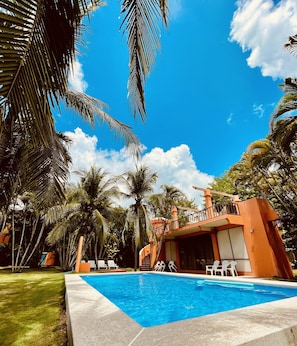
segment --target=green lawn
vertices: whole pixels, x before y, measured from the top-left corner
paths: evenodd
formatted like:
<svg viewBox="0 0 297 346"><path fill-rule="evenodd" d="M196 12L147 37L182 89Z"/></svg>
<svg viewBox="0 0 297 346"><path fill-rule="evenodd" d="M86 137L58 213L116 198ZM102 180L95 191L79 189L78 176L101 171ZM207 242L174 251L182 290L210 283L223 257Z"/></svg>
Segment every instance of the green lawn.
<svg viewBox="0 0 297 346"><path fill-rule="evenodd" d="M66 336L64 306L64 294L65 286L63 273L50 269L43 269L38 271L26 271L22 273L12 273L5 271L0 271L0 292L1 296L0 303L1 313L0 322L0 345L5 346L27 346L32 345L37 346L41 345L45 346L66 345Z"/></svg>

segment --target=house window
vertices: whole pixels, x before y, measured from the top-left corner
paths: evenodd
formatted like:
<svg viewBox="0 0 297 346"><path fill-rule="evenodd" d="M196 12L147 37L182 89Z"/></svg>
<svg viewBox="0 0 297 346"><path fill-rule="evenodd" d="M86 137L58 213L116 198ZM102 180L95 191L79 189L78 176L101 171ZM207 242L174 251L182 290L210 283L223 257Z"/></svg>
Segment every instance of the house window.
<svg viewBox="0 0 297 346"><path fill-rule="evenodd" d="M208 264L213 263L214 259L211 236L207 234L192 237L182 238L178 240L179 250L181 269L188 270L205 270L205 265Z"/></svg>
<svg viewBox="0 0 297 346"><path fill-rule="evenodd" d="M228 261L235 260L237 263L237 270L244 272L251 272L251 267L247 250L244 237L242 227L236 227L234 228L225 230L217 232L217 238L220 255L220 260L230 260Z"/></svg>

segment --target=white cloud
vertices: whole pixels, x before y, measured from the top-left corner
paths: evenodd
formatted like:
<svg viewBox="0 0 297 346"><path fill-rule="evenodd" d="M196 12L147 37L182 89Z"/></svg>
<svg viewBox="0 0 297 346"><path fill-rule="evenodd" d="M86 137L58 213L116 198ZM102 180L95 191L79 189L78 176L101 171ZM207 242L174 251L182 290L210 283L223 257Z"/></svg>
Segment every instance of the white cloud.
<svg viewBox="0 0 297 346"><path fill-rule="evenodd" d="M297 77L297 59L286 51L283 47L289 36L297 33L297 4L296 0L281 0L276 6L272 0L240 0L236 3L238 8L234 14L231 24L230 40L238 43L244 52L250 52L247 62L251 68L259 67L263 76L270 76L274 79L278 78L293 77Z"/></svg>
<svg viewBox="0 0 297 346"><path fill-rule="evenodd" d="M160 148L153 148L150 152L142 154L142 162L149 167L154 172L158 173L158 179L155 192L159 192L160 185L164 184L177 187L183 191L189 199L194 198L196 203L201 206L203 202L201 197L201 193L193 189L192 186L207 187L207 185L213 181L213 177L198 170L190 152L190 148L184 143L167 151ZM83 132L79 127L73 132L64 133L71 138L73 142L69 150L73 160L72 171L81 170L87 170L92 166L101 167L112 176L116 176L135 168L136 163L135 158L128 154L126 148L119 151L111 150L100 150L96 149L97 140L96 136L89 136ZM75 183L78 179L77 175L71 174L71 181Z"/></svg>
<svg viewBox="0 0 297 346"><path fill-rule="evenodd" d="M227 119L227 123L230 125L232 121L233 117L233 113L230 113Z"/></svg>
<svg viewBox="0 0 297 346"><path fill-rule="evenodd" d="M254 104L253 107L253 111L255 115L259 118L262 118L264 114L264 109L263 104L258 105Z"/></svg>
<svg viewBox="0 0 297 346"><path fill-rule="evenodd" d="M84 79L84 74L82 68L82 66L78 60L75 60L73 63L72 67L70 70L69 80L69 84L71 88L76 90L80 92L85 92L88 86L87 82Z"/></svg>

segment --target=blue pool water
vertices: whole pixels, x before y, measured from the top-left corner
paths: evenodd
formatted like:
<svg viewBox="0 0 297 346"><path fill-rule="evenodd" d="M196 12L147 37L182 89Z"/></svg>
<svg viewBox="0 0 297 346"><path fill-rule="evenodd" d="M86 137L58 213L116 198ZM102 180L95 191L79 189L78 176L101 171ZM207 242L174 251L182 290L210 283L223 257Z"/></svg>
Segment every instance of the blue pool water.
<svg viewBox="0 0 297 346"><path fill-rule="evenodd" d="M97 290L143 327L150 327L163 324L240 308L281 299L297 296L297 289L274 286L268 286L246 283L237 283L221 281L206 280L186 277L162 275L154 273L145 273L141 274L92 275L88 276L82 276L82 279Z"/></svg>

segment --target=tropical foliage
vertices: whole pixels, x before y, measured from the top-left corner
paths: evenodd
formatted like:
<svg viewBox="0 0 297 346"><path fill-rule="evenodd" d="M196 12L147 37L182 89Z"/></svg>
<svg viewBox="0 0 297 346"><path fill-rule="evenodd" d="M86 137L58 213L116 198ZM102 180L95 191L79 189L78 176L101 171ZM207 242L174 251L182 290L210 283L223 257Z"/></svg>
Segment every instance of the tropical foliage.
<svg viewBox="0 0 297 346"><path fill-rule="evenodd" d="M61 102L78 113L93 125L98 118L124 138L126 145L135 150L132 152L138 154L138 139L131 131L130 127L115 119L105 112L106 104L90 96L70 89L68 83L69 73L76 58L77 48L83 43L82 36L84 29L83 20L93 9L102 7L105 3L100 0L41 0L0 0L0 60L1 64L0 75L1 79L0 102L0 193L1 216L4 220L12 214L11 207L22 194L34 195L34 201L40 215L44 215L51 206L63 203L70 159L66 145L69 139L57 133L54 126L53 109L60 109ZM144 89L145 81L155 60L156 51L159 47L159 21L167 26L168 0L139 1L133 0L120 0L122 19L121 29L126 38L130 56L129 60L130 72L128 83L128 91L134 116L138 114L143 120L146 115ZM44 229L44 216L38 216L34 228L38 224L37 235ZM66 239L69 244L75 243L76 230L71 230L71 237ZM22 232L20 241L24 242L26 231ZM21 251L23 245L19 244L16 251ZM71 256L67 259L62 260L70 264ZM25 217L26 225L23 230L30 224ZM14 230L20 229L16 222ZM12 259L16 256L13 249ZM92 237L95 243L99 239Z"/></svg>
<svg viewBox="0 0 297 346"><path fill-rule="evenodd" d="M47 214L47 219L48 223L53 225L53 229L49 234L47 238L49 244L54 245L59 253L60 265L65 271L73 268L76 258L76 253L79 237L84 236L85 247L84 252L90 247L88 255L95 259L102 258L106 243L111 236L108 220L111 218L112 210L112 199L118 195L118 190L113 179L109 178L102 168L97 168L91 167L90 171L84 173L78 186L68 190L66 202L62 205L58 205L50 209Z"/></svg>

